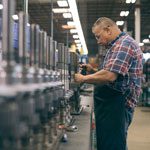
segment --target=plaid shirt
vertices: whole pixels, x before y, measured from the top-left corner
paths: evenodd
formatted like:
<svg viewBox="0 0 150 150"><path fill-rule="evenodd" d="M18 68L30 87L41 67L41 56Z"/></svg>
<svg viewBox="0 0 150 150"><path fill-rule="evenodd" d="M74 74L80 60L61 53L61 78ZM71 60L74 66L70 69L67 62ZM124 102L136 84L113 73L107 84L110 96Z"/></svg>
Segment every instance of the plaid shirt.
<svg viewBox="0 0 150 150"><path fill-rule="evenodd" d="M142 71L143 68L142 63L142 58L143 58L141 49L140 48L133 38L131 37L127 34L123 32L114 40L114 41L109 44L110 47L106 54L103 64L102 68L109 71L114 72L118 74L118 78L113 82L108 84L110 87L116 90L123 92L127 90L129 90L130 91L126 98L127 99L127 103L126 104L129 108L133 108L136 106L137 100L140 95L141 91L141 87Z"/></svg>

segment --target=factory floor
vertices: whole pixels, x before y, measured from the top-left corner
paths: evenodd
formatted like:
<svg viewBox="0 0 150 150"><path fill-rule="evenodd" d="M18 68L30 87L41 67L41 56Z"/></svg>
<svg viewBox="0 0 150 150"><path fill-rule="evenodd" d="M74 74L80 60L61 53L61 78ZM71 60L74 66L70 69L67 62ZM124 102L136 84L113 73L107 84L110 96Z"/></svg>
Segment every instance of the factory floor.
<svg viewBox="0 0 150 150"><path fill-rule="evenodd" d="M83 111L82 112L79 116L76 116L76 120L75 125L77 125L78 129L78 131L76 132L67 132L68 136L68 142L60 144L59 150L91 150L90 145L90 138L91 136L90 131L91 115L92 105L93 101L92 94L89 94L89 96L81 96L81 102L84 107ZM150 107L136 107L133 121L129 129L128 136L128 150L150 150Z"/></svg>
<svg viewBox="0 0 150 150"><path fill-rule="evenodd" d="M128 144L129 150L150 150L150 107L136 107L134 116L133 121L129 129L128 136Z"/></svg>

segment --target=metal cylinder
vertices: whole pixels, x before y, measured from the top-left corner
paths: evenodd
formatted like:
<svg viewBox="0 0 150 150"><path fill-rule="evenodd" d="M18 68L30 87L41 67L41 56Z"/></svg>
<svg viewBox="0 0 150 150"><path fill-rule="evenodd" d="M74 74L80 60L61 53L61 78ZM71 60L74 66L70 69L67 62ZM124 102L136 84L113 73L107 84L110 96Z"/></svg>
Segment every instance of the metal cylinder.
<svg viewBox="0 0 150 150"><path fill-rule="evenodd" d="M23 12L20 12L19 15L19 56L23 66L26 66L27 64L27 58L29 51L28 53L27 42L27 27L28 19L28 15Z"/></svg>
<svg viewBox="0 0 150 150"><path fill-rule="evenodd" d="M38 65L39 57L38 58L39 54L39 31L40 33L39 25L33 24L31 26L31 50L30 55L31 53L30 58L30 64L33 65L37 66Z"/></svg>
<svg viewBox="0 0 150 150"><path fill-rule="evenodd" d="M50 39L50 69L53 69L54 58L52 57L54 56L53 51L53 41L51 36Z"/></svg>
<svg viewBox="0 0 150 150"><path fill-rule="evenodd" d="M3 35L2 40L2 46L4 57L4 58L7 62L8 66L10 65L10 62L14 60L14 56L13 41L13 20L12 15L14 15L15 11L15 0L3 0L2 2L3 6L3 10L2 14L3 12L2 18L3 18L2 22L3 20L2 37Z"/></svg>

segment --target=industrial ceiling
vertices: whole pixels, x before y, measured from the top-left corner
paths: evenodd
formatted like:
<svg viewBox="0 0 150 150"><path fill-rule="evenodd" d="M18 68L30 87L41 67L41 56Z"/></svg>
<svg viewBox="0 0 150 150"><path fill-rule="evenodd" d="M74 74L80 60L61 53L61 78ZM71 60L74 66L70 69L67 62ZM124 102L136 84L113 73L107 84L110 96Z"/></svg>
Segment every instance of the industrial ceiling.
<svg viewBox="0 0 150 150"><path fill-rule="evenodd" d="M81 23L85 38L87 46L89 53L90 56L94 56L97 52L98 48L96 41L91 31L92 26L93 24L98 18L103 16L112 18L115 21L122 20L127 21L127 29L132 35L134 38L134 33L135 27L134 23L135 19L134 10L135 12L135 4L126 4L125 1L127 0L77 0L77 4ZM29 8L30 22L39 24L41 28L47 31L50 36L52 34L51 29L51 8L58 8L58 6L55 0L29 0ZM68 24L67 23L67 21L72 19L64 19L62 15L63 14L54 14L53 23L53 30L54 40L56 40L59 42L67 43L67 41L70 45L73 41L72 35L70 34L69 30L66 30L62 29L62 25ZM150 1L148 0L141 0L141 3L139 7L141 8L141 41L146 38L150 35ZM23 10L23 4L24 0L17 0L17 12L21 10ZM126 17L120 17L120 12L123 10L129 10L129 15ZM52 3L51 2L53 1L53 5L51 5ZM122 27L119 28L123 29Z"/></svg>

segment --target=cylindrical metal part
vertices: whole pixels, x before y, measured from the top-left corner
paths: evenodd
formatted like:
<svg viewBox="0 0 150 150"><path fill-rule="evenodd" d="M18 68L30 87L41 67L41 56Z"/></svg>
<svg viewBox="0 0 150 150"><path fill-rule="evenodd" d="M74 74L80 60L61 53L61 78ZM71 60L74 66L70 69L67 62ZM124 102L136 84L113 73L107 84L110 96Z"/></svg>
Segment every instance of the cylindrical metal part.
<svg viewBox="0 0 150 150"><path fill-rule="evenodd" d="M31 53L30 58L30 64L33 65L33 63L36 67L38 65L39 57L38 58L39 54L39 33L40 29L39 31L39 25L33 24L31 26L31 50L30 55Z"/></svg>
<svg viewBox="0 0 150 150"><path fill-rule="evenodd" d="M64 57L64 63L67 64L68 64L68 47L66 46L65 45L64 54L65 52Z"/></svg>
<svg viewBox="0 0 150 150"><path fill-rule="evenodd" d="M2 36L3 36L2 39L2 48L4 56L4 59L7 60L8 67L11 60L14 60L14 56L13 41L13 20L12 15L14 15L15 11L15 0L4 0L2 1L3 5L3 14L2 19L3 23L2 32L3 33Z"/></svg>
<svg viewBox="0 0 150 150"><path fill-rule="evenodd" d="M21 60L23 65L25 66L27 63L28 50L27 45L27 27L28 19L28 15L23 12L20 12L19 15L19 56Z"/></svg>
<svg viewBox="0 0 150 150"><path fill-rule="evenodd" d="M48 35L47 38L46 45L47 43L46 50L46 68L49 69L50 69L50 37Z"/></svg>
<svg viewBox="0 0 150 150"><path fill-rule="evenodd" d="M53 41L51 36L50 39L50 69L53 69L54 58L52 57L54 56L53 51Z"/></svg>
<svg viewBox="0 0 150 150"><path fill-rule="evenodd" d="M47 32L43 32L43 55L42 62L43 60L42 64L43 64L42 68L46 68L46 62L47 58L46 60L47 55L46 57L47 45Z"/></svg>
<svg viewBox="0 0 150 150"><path fill-rule="evenodd" d="M28 14L28 0L24 0L24 10L25 14Z"/></svg>
<svg viewBox="0 0 150 150"><path fill-rule="evenodd" d="M43 55L43 32L45 31L41 31L39 37L39 67L42 68L42 64L43 60L42 61Z"/></svg>
<svg viewBox="0 0 150 150"><path fill-rule="evenodd" d="M54 71L56 68L56 67L57 61L56 63L57 60L56 55L57 45L57 41L53 41L53 62L54 60L53 67Z"/></svg>

